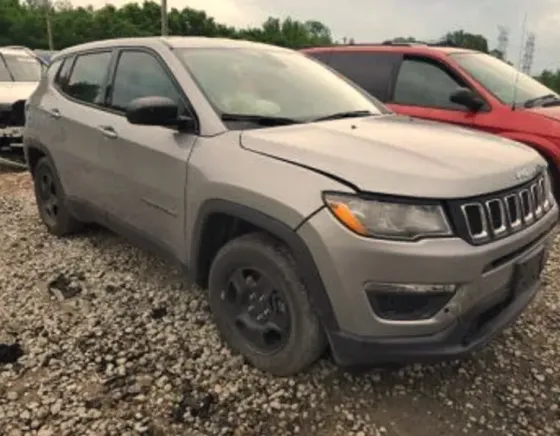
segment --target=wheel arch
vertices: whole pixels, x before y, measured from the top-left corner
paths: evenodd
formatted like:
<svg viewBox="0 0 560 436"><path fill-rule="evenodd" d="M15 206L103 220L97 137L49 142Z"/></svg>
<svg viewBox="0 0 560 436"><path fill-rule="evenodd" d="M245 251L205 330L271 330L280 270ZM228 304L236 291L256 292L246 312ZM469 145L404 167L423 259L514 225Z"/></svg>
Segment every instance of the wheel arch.
<svg viewBox="0 0 560 436"><path fill-rule="evenodd" d="M56 165L52 156L48 149L39 141L33 138L26 137L24 140L24 155L26 164L32 175L37 163L41 157L47 157L56 170Z"/></svg>
<svg viewBox="0 0 560 436"><path fill-rule="evenodd" d="M316 311L324 327L329 331L338 328L335 316L323 282L310 250L294 229L266 213L241 204L221 199L210 199L203 203L199 211L193 227L188 265L188 269L195 283L202 287L206 287L210 265L215 255L221 246L233 238L249 231L260 231L268 234L286 245L294 258L296 263L296 270L307 290L313 307ZM213 242L215 235L223 235L217 242Z"/></svg>

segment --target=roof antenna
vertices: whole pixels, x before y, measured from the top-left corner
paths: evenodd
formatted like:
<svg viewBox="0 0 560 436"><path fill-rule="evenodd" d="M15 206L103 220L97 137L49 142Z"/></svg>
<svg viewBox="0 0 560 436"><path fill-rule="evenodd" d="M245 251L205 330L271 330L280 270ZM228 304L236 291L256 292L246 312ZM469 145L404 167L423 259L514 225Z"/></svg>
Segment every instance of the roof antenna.
<svg viewBox="0 0 560 436"><path fill-rule="evenodd" d="M516 69L514 85L513 92L512 111L516 110L516 106L517 90L520 72L522 58L523 54L524 44L526 29L527 17L527 13L525 13L522 29L519 58L518 61L518 68Z"/></svg>

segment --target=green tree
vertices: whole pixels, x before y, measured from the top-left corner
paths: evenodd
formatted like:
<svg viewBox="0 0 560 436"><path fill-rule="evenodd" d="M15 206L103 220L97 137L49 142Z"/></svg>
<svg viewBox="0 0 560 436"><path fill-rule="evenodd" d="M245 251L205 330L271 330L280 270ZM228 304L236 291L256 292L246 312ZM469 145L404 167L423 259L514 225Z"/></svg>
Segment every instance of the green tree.
<svg viewBox="0 0 560 436"><path fill-rule="evenodd" d="M545 70L539 75L535 77L539 81L554 91L560 94L560 68L555 71L549 70Z"/></svg>
<svg viewBox="0 0 560 436"><path fill-rule="evenodd" d="M97 10L90 6L74 8L69 0L49 0L51 7L50 15L55 50L86 42L110 38L160 35L160 1L147 0L128 3L119 8L109 4ZM330 30L323 23L313 20L302 22L288 18L284 20L270 17L259 27L244 29L237 29L217 22L203 11L186 8L179 10L173 7L168 14L170 35L220 37L241 38L295 48L318 45L329 45L333 43ZM43 0L0 0L0 45L16 44L38 49L48 48L48 38Z"/></svg>
<svg viewBox="0 0 560 436"><path fill-rule="evenodd" d="M469 33L462 30L456 30L458 31L449 32L444 36L444 40L448 41L459 47L480 51L485 53L489 52L488 42L486 38L482 35Z"/></svg>

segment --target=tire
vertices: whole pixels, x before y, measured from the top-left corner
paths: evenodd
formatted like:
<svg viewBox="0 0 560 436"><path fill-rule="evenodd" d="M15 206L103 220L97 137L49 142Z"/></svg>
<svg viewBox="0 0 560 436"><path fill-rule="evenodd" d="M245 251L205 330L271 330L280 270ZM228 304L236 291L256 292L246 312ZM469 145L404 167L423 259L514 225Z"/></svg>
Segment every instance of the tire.
<svg viewBox="0 0 560 436"><path fill-rule="evenodd" d="M256 368L277 376L289 376L304 370L316 361L326 348L326 339L322 326L309 301L307 292L295 269L295 261L287 248L279 242L264 234L252 233L235 239L224 245L217 254L211 266L209 281L209 301L211 310L220 335L233 351L241 354ZM264 335L258 334L259 340L246 339L255 324L276 327L267 330ZM267 309L250 311L253 306L262 309L263 305L269 309L269 317L259 322L254 313L265 315ZM242 280L245 290L240 292L231 291L240 287L233 286L232 277ZM261 291L266 288L265 283L272 283L272 295ZM273 343L277 339L276 348L269 346L269 342ZM257 297L248 301L254 290ZM269 296L262 303L260 298L265 294ZM239 307L246 307L244 313ZM261 335L265 338L263 346ZM279 329L285 333L278 334ZM281 329L277 326L289 327Z"/></svg>
<svg viewBox="0 0 560 436"><path fill-rule="evenodd" d="M37 205L41 219L49 232L54 235L61 237L74 233L81 229L82 225L71 213L67 205L67 201L59 178L54 166L47 157L41 157L34 168L33 175L34 191Z"/></svg>

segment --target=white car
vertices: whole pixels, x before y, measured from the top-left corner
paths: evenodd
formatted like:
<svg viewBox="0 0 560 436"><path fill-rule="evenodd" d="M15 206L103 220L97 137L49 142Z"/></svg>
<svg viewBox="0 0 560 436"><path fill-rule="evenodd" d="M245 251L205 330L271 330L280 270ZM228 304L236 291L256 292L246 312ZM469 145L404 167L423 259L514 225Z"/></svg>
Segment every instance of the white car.
<svg viewBox="0 0 560 436"><path fill-rule="evenodd" d="M44 68L44 64L37 55L27 48L10 46L11 47L0 47L0 154L22 154L22 134L25 121L24 104L37 87Z"/></svg>

